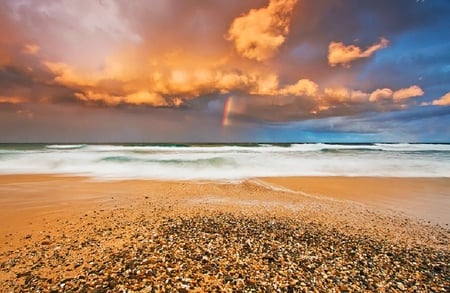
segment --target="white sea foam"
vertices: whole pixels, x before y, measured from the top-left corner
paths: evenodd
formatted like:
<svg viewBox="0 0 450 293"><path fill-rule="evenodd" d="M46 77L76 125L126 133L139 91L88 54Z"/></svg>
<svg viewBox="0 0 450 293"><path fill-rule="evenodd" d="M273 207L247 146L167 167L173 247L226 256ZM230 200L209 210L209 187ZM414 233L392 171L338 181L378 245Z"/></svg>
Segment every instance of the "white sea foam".
<svg viewBox="0 0 450 293"><path fill-rule="evenodd" d="M424 151L428 152L437 151L443 151L450 152L450 144L396 144L382 144L375 144L383 150L388 151L400 151L404 152L411 151Z"/></svg>
<svg viewBox="0 0 450 293"><path fill-rule="evenodd" d="M0 174L48 173L58 173L79 174L102 178L118 179L125 178L180 179L211 179L232 180L263 176L383 176L406 177L450 177L450 145L408 144L374 144L354 145L322 144L267 145L241 146L236 145L174 146L142 145L138 146L116 145L57 145L34 147L0 147Z"/></svg>
<svg viewBox="0 0 450 293"><path fill-rule="evenodd" d="M85 144L80 144L72 145L65 144L61 145L47 145L46 148L51 149L77 149L82 148L86 146Z"/></svg>

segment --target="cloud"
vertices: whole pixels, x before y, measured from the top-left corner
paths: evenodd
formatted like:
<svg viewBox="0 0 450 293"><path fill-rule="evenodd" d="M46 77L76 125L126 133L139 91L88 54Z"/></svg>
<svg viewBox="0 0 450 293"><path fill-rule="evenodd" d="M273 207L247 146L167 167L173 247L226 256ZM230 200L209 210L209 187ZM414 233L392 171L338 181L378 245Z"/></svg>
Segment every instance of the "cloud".
<svg viewBox="0 0 450 293"><path fill-rule="evenodd" d="M425 93L424 92L419 86L414 85L407 88L400 89L394 92L392 97L395 101L407 99L414 97L421 96Z"/></svg>
<svg viewBox="0 0 450 293"><path fill-rule="evenodd" d="M77 72L74 67L64 63L60 62L54 62L44 61L43 63L55 76L54 80L58 83L71 86L75 85L86 86L93 86L95 83L94 79L91 72L90 74L86 73L82 74Z"/></svg>
<svg viewBox="0 0 450 293"><path fill-rule="evenodd" d="M280 87L279 84L278 75L272 73L265 75L255 75L251 76L250 80L254 81L251 85L249 93L253 95L270 96L303 96L314 97L318 92L319 86L314 82L308 79L302 79L298 80L295 84L290 84Z"/></svg>
<svg viewBox="0 0 450 293"><path fill-rule="evenodd" d="M241 119L243 122L249 120L267 123L273 122L277 123L302 120L307 119L316 119L328 117L339 117L359 115L363 115L368 113L387 112L405 110L415 103L408 103L408 96L411 98L417 94L418 90L412 91L416 86L395 90L388 88L376 89L371 92L345 87L328 87L322 88L316 83L310 80L302 79L295 84L280 87L278 83L278 79L274 79L266 89L266 91L252 97L247 97L237 96L233 101L234 105L239 105L240 109L239 113L233 113L236 115L235 119ZM395 94L405 97L401 103L393 98ZM407 96L404 92L409 92Z"/></svg>
<svg viewBox="0 0 450 293"><path fill-rule="evenodd" d="M279 90L279 94L282 95L286 95L301 96L303 95L312 97L316 95L318 91L319 86L314 82L308 79L299 79L298 82L292 85L289 85Z"/></svg>
<svg viewBox="0 0 450 293"><path fill-rule="evenodd" d="M22 97L16 97L4 96L0 96L0 103L15 104L20 104L26 102L26 99Z"/></svg>
<svg viewBox="0 0 450 293"><path fill-rule="evenodd" d="M386 48L389 42L386 38L381 38L379 43L374 44L365 50L364 51L359 47L355 45L350 45L346 46L343 42L330 42L328 49L328 59L329 65L334 66L340 64L344 67L350 67L350 62L358 59L365 58L369 57L377 51L383 48Z"/></svg>
<svg viewBox="0 0 450 293"><path fill-rule="evenodd" d="M208 94L224 94L232 92L241 92L249 95L268 96L307 96L312 97L317 94L319 85L308 79L300 79L294 84L285 84L280 87L278 74L274 72L253 70L245 72L220 68L195 68L191 70L166 66L160 68L154 67L154 72L143 75L142 72L131 67L126 69L116 70L117 66L122 68L122 64L109 64L99 71L81 71L65 63L43 61L44 66L54 75L53 83L71 88L76 92L75 96L78 101L85 102L98 102L105 105L114 106L123 104L144 105L159 107L178 107L186 101Z"/></svg>
<svg viewBox="0 0 450 293"><path fill-rule="evenodd" d="M279 87L278 75L274 74L270 73L272 74L268 74L261 76L258 74L254 74L250 77L253 85L252 85L249 93L253 95L265 95L270 96L278 94L278 85Z"/></svg>
<svg viewBox="0 0 450 293"><path fill-rule="evenodd" d="M372 141L378 142L383 141L391 142L399 137L403 139L402 141L418 142L422 141L443 142L448 142L450 131L447 123L438 123L442 121L448 122L450 117L450 111L444 108L439 107L429 107L427 108L415 108L408 111L394 111L378 113L372 113L343 117L328 117L321 119L315 119L302 121L294 124L287 124L294 126L297 131L302 129L312 131L316 136L321 132L348 132L353 134L349 137L342 140L345 142L354 139L361 142L361 136L358 140L357 134L372 134L376 136L366 136L369 140L362 138L363 142Z"/></svg>
<svg viewBox="0 0 450 293"><path fill-rule="evenodd" d="M373 91L370 95L369 99L371 102L375 102L378 101L392 98L393 94L393 92L391 89L387 88L383 88L381 89L377 89Z"/></svg>
<svg viewBox="0 0 450 293"><path fill-rule="evenodd" d="M391 89L387 88L377 89L373 91L370 95L369 99L371 102L375 102L385 100L390 100L397 101L406 100L415 97L421 96L425 93L424 92L420 87L416 85L413 85L407 88L402 88L398 90L394 91Z"/></svg>
<svg viewBox="0 0 450 293"><path fill-rule="evenodd" d="M447 93L439 99L432 101L432 105L441 106L450 106L450 92Z"/></svg>
<svg viewBox="0 0 450 293"><path fill-rule="evenodd" d="M242 121L234 125L263 125L329 117L350 117L403 110L414 110L416 98L424 94L445 93L442 89L449 82L441 67L448 61L447 46L441 46L447 34L438 29L445 22L449 10L442 9L444 4L409 5L404 1L393 3L386 1L359 1L357 5L332 1L257 0L249 1L185 1L169 0L135 1L130 5L118 0L98 1L54 1L6 0L0 3L0 110L12 109L15 118L17 109L34 111L35 107L74 108L92 112L103 112L106 125L119 113L130 112L151 113L171 113L170 119L176 130L185 114L201 115L213 122L215 116L222 118L225 97L233 96L232 119ZM369 58L389 42L385 39L377 40L387 32L392 45L361 71L359 66L351 66L355 60ZM329 42L334 39L344 42L350 37L361 39L356 43ZM347 70L336 70L331 66L347 66ZM433 102L436 106L444 103L441 99ZM423 76L417 87L418 75ZM41 119L37 110L34 118ZM434 68L426 66L435 61ZM209 108L214 101L217 108Z"/></svg>
<svg viewBox="0 0 450 293"><path fill-rule="evenodd" d="M158 94L144 91L138 92L124 96L116 96L105 93L100 93L91 91L87 91L82 93L75 93L75 97L76 97L81 101L89 103L93 102L96 103L101 103L105 104L109 106L115 106L123 104L142 105L157 107L164 107L169 105L164 98Z"/></svg>
<svg viewBox="0 0 450 293"><path fill-rule="evenodd" d="M40 47L38 45L34 44L26 44L23 49L23 51L25 54L34 55L38 53L40 49Z"/></svg>
<svg viewBox="0 0 450 293"><path fill-rule="evenodd" d="M398 103L412 97L423 95L423 90L415 85L397 90L382 88L369 92L344 86L323 88L316 82L306 78L300 79L293 83L282 83L279 74L268 69L243 71L211 66L193 68L178 66L172 69L172 65L154 66L145 74L131 67L120 70L115 69L128 65L121 63L117 64L113 62L106 65L99 71L83 72L67 64L43 61L44 66L53 74L52 85L71 89L73 100L83 104L99 106L118 107L124 105L171 108L198 106L202 108L202 102L192 102L200 97L219 95L238 95L235 104L240 110L233 113L245 121L284 121L317 117L345 116L368 112L388 111L408 106L404 103ZM245 95L249 99L242 99Z"/></svg>
<svg viewBox="0 0 450 293"><path fill-rule="evenodd" d="M291 20L291 16L297 0L270 0L268 6L260 9L252 9L246 14L235 19L232 23L228 31L227 40L233 41L236 51L245 58L261 61L267 60L275 55L280 47L285 41L286 36L289 32L289 27Z"/></svg>
<svg viewBox="0 0 450 293"><path fill-rule="evenodd" d="M365 102L369 99L369 94L358 90L349 89L344 87L340 87L338 88L325 88L324 91L325 96L330 100L331 100L339 102Z"/></svg>
<svg viewBox="0 0 450 293"><path fill-rule="evenodd" d="M220 93L227 93L233 90L239 89L240 90L246 88L249 82L249 78L245 75L239 73L233 72L226 73L218 72L216 75L217 82L217 86L220 90L219 89Z"/></svg>

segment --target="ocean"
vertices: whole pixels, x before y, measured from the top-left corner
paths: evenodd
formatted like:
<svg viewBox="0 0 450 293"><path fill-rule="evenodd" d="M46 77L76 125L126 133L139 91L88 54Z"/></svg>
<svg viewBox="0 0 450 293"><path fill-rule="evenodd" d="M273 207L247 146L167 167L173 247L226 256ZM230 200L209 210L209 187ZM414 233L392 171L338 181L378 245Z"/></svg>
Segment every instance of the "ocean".
<svg viewBox="0 0 450 293"><path fill-rule="evenodd" d="M89 176L101 179L130 179L134 178L151 179L182 180L238 180L254 177L293 176L375 176L398 177L450 177L450 144L341 144L309 143L307 144L50 144L0 144L0 174L65 174Z"/></svg>

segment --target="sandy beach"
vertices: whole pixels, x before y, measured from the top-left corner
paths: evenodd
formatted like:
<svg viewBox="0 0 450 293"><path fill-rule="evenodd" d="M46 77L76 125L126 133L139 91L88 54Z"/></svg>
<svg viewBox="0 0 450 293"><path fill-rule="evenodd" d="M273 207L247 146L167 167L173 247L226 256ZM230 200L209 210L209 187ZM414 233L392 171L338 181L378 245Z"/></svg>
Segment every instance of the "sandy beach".
<svg viewBox="0 0 450 293"><path fill-rule="evenodd" d="M126 289L147 292L162 290L179 291L287 291L296 292L337 290L342 291L425 291L446 292L450 291L449 270L449 209L450 183L448 179L430 178L311 177L259 178L239 182L130 180L122 181L97 181L86 177L37 175L0 175L0 292L28 291L55 292L59 291L114 292Z"/></svg>

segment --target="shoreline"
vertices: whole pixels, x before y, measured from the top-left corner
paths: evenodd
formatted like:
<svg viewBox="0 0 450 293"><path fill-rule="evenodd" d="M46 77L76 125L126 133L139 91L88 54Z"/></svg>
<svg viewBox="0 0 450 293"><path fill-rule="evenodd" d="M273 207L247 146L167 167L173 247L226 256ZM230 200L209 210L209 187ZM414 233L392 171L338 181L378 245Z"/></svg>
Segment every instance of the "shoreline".
<svg viewBox="0 0 450 293"><path fill-rule="evenodd" d="M449 184L447 179L337 178L254 178L237 183L223 182L166 181L150 180L99 181L86 177L34 175L0 176L0 242L0 290L40 289L44 291L77 289L115 291L123 288L148 291L152 288L169 288L180 290L211 290L262 289L305 290L309 288L363 290L414 288L448 288L450 232L447 226L416 220L400 210L373 203L377 195L365 197L366 202L354 201L352 192L358 193L370 183L378 183L378 189L390 190L393 184L405 192L422 187L443 189L445 195ZM358 274L367 264L360 268L352 268L357 256L375 267L366 273L364 279L358 279ZM402 266L401 277L389 273L393 256ZM344 192L332 198L333 187L340 186ZM329 280L330 270L342 279ZM393 203L401 204L409 196L405 195ZM416 255L417 259L411 260L409 255ZM390 183L384 187L379 182ZM416 276L410 280L409 274Z"/></svg>
<svg viewBox="0 0 450 293"><path fill-rule="evenodd" d="M148 179L106 179L93 177L62 174L16 174L12 175L0 175L0 211L6 208L12 208L11 212L20 204L31 209L38 208L43 205L38 200L52 204L63 209L62 202L77 202L103 200L108 202L108 196L116 190L120 193L137 193L146 188L155 188L164 193L164 188L172 184L205 185L237 185L250 182L276 191L322 198L333 199L339 201L348 201L365 205L386 212L390 211L402 213L410 218L446 227L450 226L450 178L407 177L333 176L258 177L240 180L170 180ZM8 185L15 187L8 190Z"/></svg>

